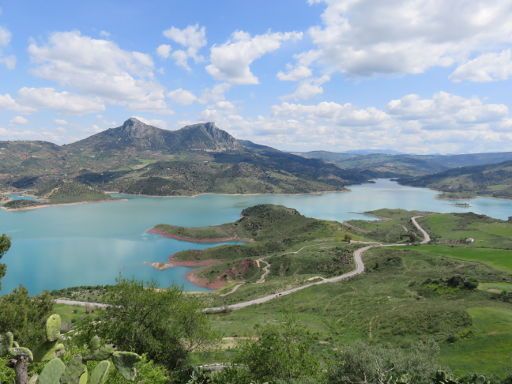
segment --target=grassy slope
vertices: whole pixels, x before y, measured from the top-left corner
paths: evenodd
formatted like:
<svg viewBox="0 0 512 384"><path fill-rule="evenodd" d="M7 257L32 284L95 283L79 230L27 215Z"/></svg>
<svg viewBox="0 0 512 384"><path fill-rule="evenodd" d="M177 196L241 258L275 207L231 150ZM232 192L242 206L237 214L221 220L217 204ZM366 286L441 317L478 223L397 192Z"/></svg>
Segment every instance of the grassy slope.
<svg viewBox="0 0 512 384"><path fill-rule="evenodd" d="M483 240L474 247L435 245L372 250L364 257L368 273L341 284L329 284L311 288L269 303L226 314L211 316L214 326L224 336L239 337L255 335L254 325L282 321L285 316L291 315L318 334L322 341L321 348L331 348L358 340L405 345L421 339L434 338L441 346L440 360L459 373L479 372L504 375L509 371L509 362L512 355L512 328L505 326L512 317L512 305L496 300L497 294L486 290L436 289L422 283L427 279L445 279L457 275L478 280L483 288L497 284L501 286L512 284L508 260L512 260L512 252L506 249L484 248L484 244L506 246L507 229L502 222L470 216L463 218L464 224L477 239ZM277 290L296 282L297 275L279 275L277 265L265 285L245 284L232 296L216 300L215 304L234 302ZM384 232L377 227L382 226L400 237L399 228L415 213L400 211L379 211L379 216L389 215L390 220L367 223L365 236L381 238ZM461 217L446 214L428 216L422 219L422 223L457 222ZM460 224L442 227L446 237L459 238ZM219 359L219 351L197 355L198 360ZM314 258L321 254L321 247L316 247L308 256Z"/></svg>
<svg viewBox="0 0 512 384"><path fill-rule="evenodd" d="M47 198L51 204L56 204L80 202L108 200L112 198L109 195L94 188L86 185L74 182L64 182L57 185L48 193Z"/></svg>
<svg viewBox="0 0 512 384"><path fill-rule="evenodd" d="M351 233L350 229L339 223L313 219L305 217L293 209L272 205L259 205L243 210L241 219L236 222L217 226L198 228L187 228L159 225L154 228L174 235L201 240L212 237L231 237L239 239L251 239L251 242L241 245L226 245L199 251L195 250L178 252L173 256L174 260L181 261L216 260L217 264L202 270L199 274L211 280L221 277L227 282L249 281L254 282L259 279L262 272L260 268L254 268L258 259L265 256L272 267L271 276L283 277L287 282L277 281L275 286L272 281L257 287L258 289L243 287L235 294L230 296L230 300L237 300L249 292L254 295L291 284L295 285L317 275L328 276L344 272L350 268L352 263L350 255L353 248L345 240L346 235L356 239L362 238L358 234Z"/></svg>

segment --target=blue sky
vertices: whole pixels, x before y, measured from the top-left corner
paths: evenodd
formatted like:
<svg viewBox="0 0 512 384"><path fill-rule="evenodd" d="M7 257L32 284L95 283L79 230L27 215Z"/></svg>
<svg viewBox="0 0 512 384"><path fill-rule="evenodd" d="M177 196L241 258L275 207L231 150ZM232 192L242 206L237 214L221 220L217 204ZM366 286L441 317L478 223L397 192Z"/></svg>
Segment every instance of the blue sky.
<svg viewBox="0 0 512 384"><path fill-rule="evenodd" d="M421 153L459 153L509 150L512 143L511 81L512 73L512 0L405 1L352 0L204 1L44 1L0 1L0 140L21 140L36 139L67 143L120 124L128 117L134 116L165 129L176 129L191 122L212 121L235 136L286 150L308 150L319 149L341 151L362 148L379 148Z"/></svg>

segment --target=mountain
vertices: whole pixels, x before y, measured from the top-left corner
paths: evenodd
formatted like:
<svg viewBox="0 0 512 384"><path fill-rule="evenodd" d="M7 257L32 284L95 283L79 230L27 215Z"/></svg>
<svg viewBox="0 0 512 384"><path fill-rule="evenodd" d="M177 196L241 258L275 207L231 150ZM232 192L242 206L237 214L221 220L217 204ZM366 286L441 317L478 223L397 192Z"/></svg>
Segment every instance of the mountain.
<svg viewBox="0 0 512 384"><path fill-rule="evenodd" d="M131 117L119 127L112 128L71 144L61 146L44 142L0 142L0 186L7 188L31 189L42 195L57 183L65 181L93 187L97 190L154 195L187 195L206 192L231 193L287 193L312 192L343 189L346 185L364 182L369 177L360 171L344 170L317 159L308 159L247 141L237 139L211 122L186 126L176 131L164 130L144 123Z"/></svg>
<svg viewBox="0 0 512 384"><path fill-rule="evenodd" d="M447 193L447 196L484 195L496 197L512 198L512 161L508 161L502 163L458 168L430 175L419 177L408 177L399 179L400 183L408 185L427 187L439 190Z"/></svg>
<svg viewBox="0 0 512 384"><path fill-rule="evenodd" d="M343 169L357 170L376 177L409 177L422 176L442 172L450 169L470 166L474 166L490 164L495 164L506 161L512 161L512 152L494 153L486 153L451 155L421 155L399 154L398 155L377 153L371 154L359 154L343 152L341 153L322 151L312 151L314 152L298 153L297 154L307 158L315 158L332 163Z"/></svg>
<svg viewBox="0 0 512 384"><path fill-rule="evenodd" d="M236 150L242 148L237 140L226 132L217 128L214 123L197 124L184 127L177 131L164 130L144 123L134 118L130 118L119 127L106 130L90 137L67 146L71 151L92 152L124 151L128 150L147 151L174 152L192 150L216 151Z"/></svg>

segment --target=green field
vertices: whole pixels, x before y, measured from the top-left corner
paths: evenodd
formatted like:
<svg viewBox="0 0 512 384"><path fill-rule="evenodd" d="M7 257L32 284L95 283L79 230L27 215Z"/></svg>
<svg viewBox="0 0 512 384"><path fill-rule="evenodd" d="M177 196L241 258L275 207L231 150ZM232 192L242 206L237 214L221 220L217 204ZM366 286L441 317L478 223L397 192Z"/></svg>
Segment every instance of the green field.
<svg viewBox="0 0 512 384"><path fill-rule="evenodd" d="M452 246L436 245L425 245L418 248L418 251L427 254L433 255L446 256L462 260L482 263L503 271L512 273L512 250L508 250L488 248L475 248L463 246L456 247Z"/></svg>
<svg viewBox="0 0 512 384"><path fill-rule="evenodd" d="M486 374L494 374L502 376L511 373L512 347L512 332L511 328L512 320L512 309L509 305L508 308L486 307L479 307L469 308L468 312L471 316L473 323L470 336L456 343L446 345L442 350L441 356L441 360L451 367L457 373L464 373L474 371L477 366L480 372Z"/></svg>
<svg viewBox="0 0 512 384"><path fill-rule="evenodd" d="M476 241L470 246L477 247L486 247L495 248L512 249L512 224L507 222L497 220L471 213L465 214L431 214L421 219L420 222L431 235L435 242L444 243L450 243L458 245L468 238L472 238Z"/></svg>

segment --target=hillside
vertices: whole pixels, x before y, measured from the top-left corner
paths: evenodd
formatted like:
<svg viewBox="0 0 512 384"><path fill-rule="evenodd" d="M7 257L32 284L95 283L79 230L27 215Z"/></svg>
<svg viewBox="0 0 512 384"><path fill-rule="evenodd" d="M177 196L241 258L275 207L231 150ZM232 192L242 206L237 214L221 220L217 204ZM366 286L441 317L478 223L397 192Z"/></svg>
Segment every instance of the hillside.
<svg viewBox="0 0 512 384"><path fill-rule="evenodd" d="M422 176L442 172L450 169L500 163L506 161L512 161L512 152L494 153L484 153L449 155L421 155L401 154L379 153L363 153L343 152L339 153L324 151L311 151L313 152L295 153L303 157L319 159L334 164L343 169L347 169L358 170L362 172L367 172L375 177L387 177Z"/></svg>
<svg viewBox="0 0 512 384"><path fill-rule="evenodd" d="M188 195L207 192L228 193L299 193L332 190L342 190L346 185L364 182L368 179L365 174L339 168L316 159L308 159L247 141L239 140L210 123L189 125L175 131L164 130L144 123L131 117L119 127L106 130L83 140L62 146L44 142L0 142L0 187L37 190L46 185L66 180L87 185L95 189L137 194L158 195Z"/></svg>
<svg viewBox="0 0 512 384"><path fill-rule="evenodd" d="M452 196L463 195L483 195L506 198L512 198L512 161L508 161L499 164L495 164L471 167L466 167L454 169L431 175L420 177L400 178L399 182L403 184L415 186L424 186L445 192Z"/></svg>

